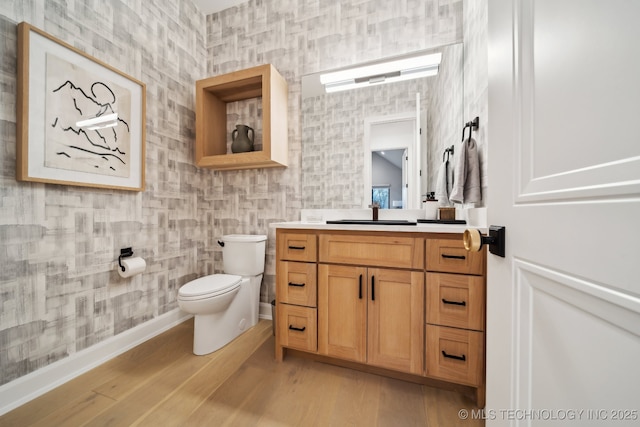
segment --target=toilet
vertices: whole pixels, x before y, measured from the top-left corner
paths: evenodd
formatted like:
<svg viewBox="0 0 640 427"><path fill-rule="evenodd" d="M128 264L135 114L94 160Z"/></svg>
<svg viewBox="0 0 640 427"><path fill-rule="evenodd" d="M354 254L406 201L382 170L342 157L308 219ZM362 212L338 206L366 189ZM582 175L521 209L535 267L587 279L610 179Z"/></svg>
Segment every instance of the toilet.
<svg viewBox="0 0 640 427"><path fill-rule="evenodd" d="M224 235L218 243L223 247L223 258L224 274L215 274L202 277L184 284L178 291L178 305L183 312L195 314L193 354L203 355L216 351L230 342L258 322L260 288L264 271L266 235L241 235Z"/></svg>

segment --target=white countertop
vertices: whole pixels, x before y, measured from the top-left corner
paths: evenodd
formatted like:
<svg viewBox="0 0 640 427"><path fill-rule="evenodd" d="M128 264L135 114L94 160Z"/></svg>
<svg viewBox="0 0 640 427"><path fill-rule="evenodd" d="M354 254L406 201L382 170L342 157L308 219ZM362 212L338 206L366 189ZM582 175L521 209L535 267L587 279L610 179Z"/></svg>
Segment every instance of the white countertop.
<svg viewBox="0 0 640 427"><path fill-rule="evenodd" d="M296 221L292 222L271 223L270 228L297 229L337 230L362 231L398 232L423 233L463 233L468 227L468 225L462 224L447 224L419 223L416 225L373 225L351 224L327 224L324 222L312 222ZM486 231L480 230L484 233Z"/></svg>
<svg viewBox="0 0 640 427"><path fill-rule="evenodd" d="M456 210L456 219L465 219L468 224L453 224L419 223L415 225L386 225L352 224L325 224L329 220L358 219L371 219L371 209L302 209L301 214L301 221L271 223L270 228L303 229L331 230L374 231L422 233L462 233L468 228L477 228L485 235L488 230L486 223L486 208L474 208L476 209ZM379 220L404 220L415 221L419 219L425 219L425 210L380 209L379 214Z"/></svg>

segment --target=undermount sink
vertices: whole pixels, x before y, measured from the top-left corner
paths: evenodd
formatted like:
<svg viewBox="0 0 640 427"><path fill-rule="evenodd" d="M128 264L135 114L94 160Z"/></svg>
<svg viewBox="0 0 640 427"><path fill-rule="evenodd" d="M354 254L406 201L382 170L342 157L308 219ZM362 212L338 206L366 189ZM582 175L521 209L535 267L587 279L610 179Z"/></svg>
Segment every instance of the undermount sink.
<svg viewBox="0 0 640 427"><path fill-rule="evenodd" d="M403 220L376 220L354 219L343 219L341 220L327 220L326 223L329 224L338 224L361 225L403 225L414 226L417 224L415 221Z"/></svg>

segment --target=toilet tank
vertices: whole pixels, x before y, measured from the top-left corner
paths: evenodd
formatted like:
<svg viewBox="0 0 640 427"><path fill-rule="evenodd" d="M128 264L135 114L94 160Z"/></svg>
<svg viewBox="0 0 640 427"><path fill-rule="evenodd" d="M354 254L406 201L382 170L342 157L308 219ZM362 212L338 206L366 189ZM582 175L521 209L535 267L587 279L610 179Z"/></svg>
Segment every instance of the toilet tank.
<svg viewBox="0 0 640 427"><path fill-rule="evenodd" d="M224 273L245 276L254 276L264 273L266 235L244 235L236 234L223 236L221 240L224 244L223 249L223 257Z"/></svg>

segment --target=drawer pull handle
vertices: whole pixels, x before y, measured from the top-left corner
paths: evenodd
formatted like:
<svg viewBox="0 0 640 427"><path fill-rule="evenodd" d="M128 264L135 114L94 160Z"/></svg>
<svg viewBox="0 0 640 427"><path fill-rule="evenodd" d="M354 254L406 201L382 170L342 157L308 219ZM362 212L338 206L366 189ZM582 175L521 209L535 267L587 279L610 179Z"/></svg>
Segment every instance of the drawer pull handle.
<svg viewBox="0 0 640 427"><path fill-rule="evenodd" d="M305 331L306 327L298 328L291 325L289 325L289 329L292 330L301 332Z"/></svg>
<svg viewBox="0 0 640 427"><path fill-rule="evenodd" d="M289 249L296 250L303 250L307 247L303 246L288 246Z"/></svg>
<svg viewBox="0 0 640 427"><path fill-rule="evenodd" d="M363 277L362 273L359 277L359 299L362 299L362 281Z"/></svg>
<svg viewBox="0 0 640 427"><path fill-rule="evenodd" d="M464 354L461 356L454 355L448 354L443 350L442 349L442 354L445 358L449 358L462 361L466 361L466 357Z"/></svg>
<svg viewBox="0 0 640 427"><path fill-rule="evenodd" d="M450 301L443 298L442 301L445 304L455 305L462 306L466 306L466 301Z"/></svg>
<svg viewBox="0 0 640 427"><path fill-rule="evenodd" d="M462 255L455 255L441 254L442 258L451 259L458 259L462 260L466 259L466 256Z"/></svg>
<svg viewBox="0 0 640 427"><path fill-rule="evenodd" d="M297 283L289 282L288 284L289 286L300 287L304 287L305 285L305 283Z"/></svg>

